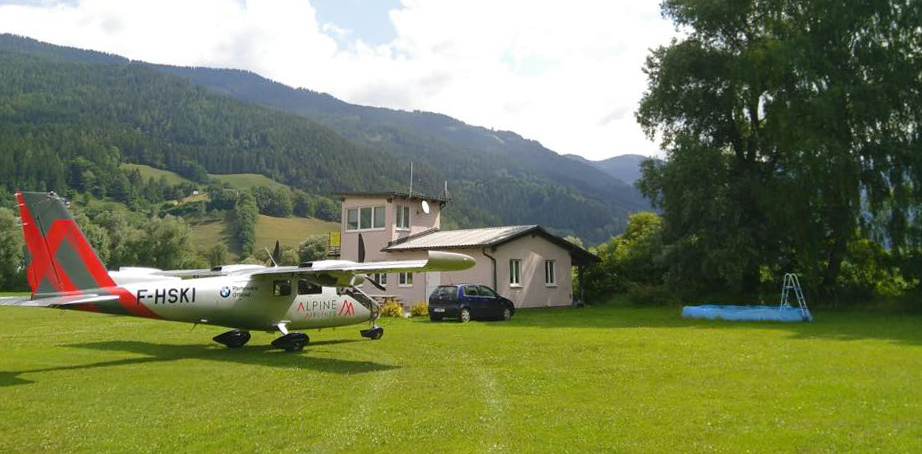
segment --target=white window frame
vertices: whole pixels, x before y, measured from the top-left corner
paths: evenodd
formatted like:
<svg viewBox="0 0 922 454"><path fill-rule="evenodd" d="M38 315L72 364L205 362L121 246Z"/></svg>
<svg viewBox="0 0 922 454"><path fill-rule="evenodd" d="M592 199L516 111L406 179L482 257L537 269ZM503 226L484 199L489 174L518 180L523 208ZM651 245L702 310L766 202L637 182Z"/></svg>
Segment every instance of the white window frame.
<svg viewBox="0 0 922 454"><path fill-rule="evenodd" d="M346 218L345 227L347 231L354 231L359 230L359 208L350 208L346 210ZM354 214L354 227L351 225L353 221L351 220Z"/></svg>
<svg viewBox="0 0 922 454"><path fill-rule="evenodd" d="M399 273L398 278L398 286L406 288L413 287L413 273Z"/></svg>
<svg viewBox="0 0 922 454"><path fill-rule="evenodd" d="M349 208L346 211L346 221L345 223L346 231L352 232L359 231L380 231L385 229L386 223L386 207L383 205L365 206ZM367 222L363 220L363 212L366 212ZM353 215L355 219L354 226L352 221ZM380 224L380 228L375 226ZM378 218L380 215L380 223Z"/></svg>
<svg viewBox="0 0 922 454"><path fill-rule="evenodd" d="M556 270L556 260L545 260L545 268L544 266L545 274L545 283L546 287L557 287Z"/></svg>
<svg viewBox="0 0 922 454"><path fill-rule="evenodd" d="M382 205L372 207L373 212L372 219L372 229L379 230L384 229L386 225L386 206Z"/></svg>
<svg viewBox="0 0 922 454"><path fill-rule="evenodd" d="M410 207L407 205L395 205L396 213L395 217L396 221L395 225L397 230L410 230Z"/></svg>
<svg viewBox="0 0 922 454"><path fill-rule="evenodd" d="M522 287L521 280L521 259L510 259L509 263L510 267L509 278L509 283L510 287Z"/></svg>
<svg viewBox="0 0 922 454"><path fill-rule="evenodd" d="M387 287L387 276L389 276L385 273L373 273L372 278L377 282L383 286Z"/></svg>

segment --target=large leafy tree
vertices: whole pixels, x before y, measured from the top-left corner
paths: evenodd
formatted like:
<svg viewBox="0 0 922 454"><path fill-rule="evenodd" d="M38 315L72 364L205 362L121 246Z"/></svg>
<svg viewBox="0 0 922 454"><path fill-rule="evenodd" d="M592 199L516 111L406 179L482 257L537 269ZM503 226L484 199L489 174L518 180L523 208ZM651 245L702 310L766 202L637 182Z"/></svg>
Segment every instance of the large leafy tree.
<svg viewBox="0 0 922 454"><path fill-rule="evenodd" d="M882 214L889 239L899 246L913 238L911 212L920 194L919 116L922 112L921 7L914 1L739 0L725 3L712 0L665 0L662 12L687 33L685 38L653 51L645 67L650 82L636 117L650 136L660 138L669 158L663 163L646 163L640 187L663 211L671 268L668 277L688 290L730 283L746 294L757 292L763 268L799 268L830 289L839 274L849 241L868 213Z"/></svg>
<svg viewBox="0 0 922 454"><path fill-rule="evenodd" d="M0 206L0 290L18 290L24 280L24 274L21 269L23 258L23 248L22 233L18 220L10 209Z"/></svg>

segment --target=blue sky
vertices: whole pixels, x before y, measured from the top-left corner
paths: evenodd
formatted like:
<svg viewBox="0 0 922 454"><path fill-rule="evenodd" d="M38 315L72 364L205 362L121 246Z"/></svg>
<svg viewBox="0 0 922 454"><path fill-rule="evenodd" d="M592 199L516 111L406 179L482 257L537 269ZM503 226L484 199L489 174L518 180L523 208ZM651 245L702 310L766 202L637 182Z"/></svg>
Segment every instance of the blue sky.
<svg viewBox="0 0 922 454"><path fill-rule="evenodd" d="M0 0L0 33L9 32L52 43L107 52L138 60L179 65L246 69L289 85L325 92L349 102L396 109L433 111L452 116L470 124L516 132L562 154L572 153L596 160L623 154L662 155L657 145L646 138L633 117L647 82L641 69L650 49L667 43L678 31L660 16L658 0L65 0Z"/></svg>
<svg viewBox="0 0 922 454"><path fill-rule="evenodd" d="M311 4L316 9L318 21L322 23L330 23L351 32L357 37L368 43L376 45L384 44L396 38L396 31L389 17L389 11L401 8L401 2L397 0L312 0Z"/></svg>

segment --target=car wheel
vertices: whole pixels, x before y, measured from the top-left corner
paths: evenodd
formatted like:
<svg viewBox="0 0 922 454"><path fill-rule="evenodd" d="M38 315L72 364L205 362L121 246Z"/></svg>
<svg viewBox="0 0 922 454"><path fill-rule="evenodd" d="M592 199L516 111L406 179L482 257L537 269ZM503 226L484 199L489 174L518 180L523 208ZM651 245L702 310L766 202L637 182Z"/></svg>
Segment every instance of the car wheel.
<svg viewBox="0 0 922 454"><path fill-rule="evenodd" d="M465 323L470 321L471 319L471 314L469 309L467 308L462 308L459 315L459 322L461 323Z"/></svg>
<svg viewBox="0 0 922 454"><path fill-rule="evenodd" d="M504 308L503 311L502 316L502 320L504 321L508 321L511 319L512 315L512 310L508 308Z"/></svg>

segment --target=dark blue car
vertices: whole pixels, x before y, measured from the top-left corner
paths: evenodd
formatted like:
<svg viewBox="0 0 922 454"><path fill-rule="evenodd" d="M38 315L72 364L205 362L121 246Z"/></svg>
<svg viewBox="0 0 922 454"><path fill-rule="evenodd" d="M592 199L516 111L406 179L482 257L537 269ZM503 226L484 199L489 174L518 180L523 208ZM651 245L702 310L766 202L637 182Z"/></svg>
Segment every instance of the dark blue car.
<svg viewBox="0 0 922 454"><path fill-rule="evenodd" d="M499 295L489 287L477 284L442 285L437 287L429 297L429 316L432 321L438 321L444 318L456 318L462 323L475 319L500 320L509 321L516 310L511 301Z"/></svg>

